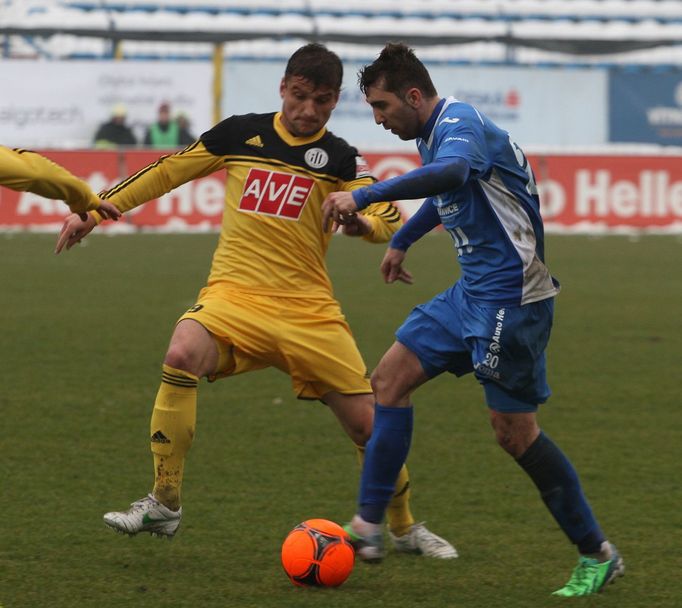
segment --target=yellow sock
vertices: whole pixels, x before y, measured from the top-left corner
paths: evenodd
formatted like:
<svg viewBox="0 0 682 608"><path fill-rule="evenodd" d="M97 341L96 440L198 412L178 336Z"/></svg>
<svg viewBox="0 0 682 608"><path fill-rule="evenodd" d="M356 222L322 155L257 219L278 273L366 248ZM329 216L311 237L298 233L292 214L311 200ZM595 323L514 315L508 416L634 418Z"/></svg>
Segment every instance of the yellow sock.
<svg viewBox="0 0 682 608"><path fill-rule="evenodd" d="M151 439L151 449L154 459L155 482L153 492L156 499L172 510L177 510L181 504L181 489L185 457L191 446L195 432L198 377L184 371L163 364L162 382L156 397L150 425Z"/></svg>
<svg viewBox="0 0 682 608"><path fill-rule="evenodd" d="M386 511L386 518L390 531L396 536L401 536L407 533L415 521L410 509L409 501L410 499L410 491L409 474L406 465L402 465L396 484L395 491ZM356 446L358 453L360 463L363 464L365 448L361 446Z"/></svg>

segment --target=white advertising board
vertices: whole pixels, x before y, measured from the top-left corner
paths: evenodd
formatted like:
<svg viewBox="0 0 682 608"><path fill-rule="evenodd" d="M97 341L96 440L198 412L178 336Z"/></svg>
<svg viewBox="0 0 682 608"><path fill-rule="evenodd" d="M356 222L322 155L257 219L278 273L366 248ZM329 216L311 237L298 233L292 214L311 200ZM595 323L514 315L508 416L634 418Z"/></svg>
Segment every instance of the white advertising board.
<svg viewBox="0 0 682 608"><path fill-rule="evenodd" d="M99 124L107 120L114 105L120 102L127 106L129 123L140 140L148 124L155 120L158 106L163 101L170 102L173 112L183 111L191 118L191 131L197 136L212 125L213 65L208 61L35 61L5 60L0 63L0 144L19 147L81 148L89 146ZM608 142L607 74L604 70L430 65L430 70L439 93L470 102L513 135L523 146L579 146L600 145ZM273 111L280 109L279 85L286 61L231 59L224 63L222 115ZM372 114L357 86L357 73L361 63L347 63L341 99L329 125L332 131L364 150L376 149L414 150L414 142L403 142L373 123Z"/></svg>
<svg viewBox="0 0 682 608"><path fill-rule="evenodd" d="M146 127L156 119L157 109L161 102L169 102L173 113L183 111L190 119L192 132L197 135L209 128L212 122L212 65L206 62L114 61L36 61L0 60L0 80L3 84L0 93L0 144L15 147L39 147L70 148L89 147L98 125L108 120L113 106L121 102L127 107L128 115L127 123L132 126L139 141L143 137Z"/></svg>
<svg viewBox="0 0 682 608"><path fill-rule="evenodd" d="M607 96L608 74L603 70L543 68L491 67L428 65L429 69L440 96L450 96L471 103L510 133L521 145L566 146L602 145L608 142ZM224 115L277 110L280 106L278 88L286 62L270 61L231 60L226 65L224 77L225 91L223 107ZM362 149L414 149L414 142L403 142L374 124L372 114L357 86L357 73L362 64L346 63L342 96L329 125L332 131Z"/></svg>

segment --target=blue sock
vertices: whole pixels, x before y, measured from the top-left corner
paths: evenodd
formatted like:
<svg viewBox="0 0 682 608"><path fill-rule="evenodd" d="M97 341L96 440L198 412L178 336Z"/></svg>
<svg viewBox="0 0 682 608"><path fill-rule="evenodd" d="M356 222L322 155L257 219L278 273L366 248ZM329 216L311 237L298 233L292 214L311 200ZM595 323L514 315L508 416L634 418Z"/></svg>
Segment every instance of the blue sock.
<svg viewBox="0 0 682 608"><path fill-rule="evenodd" d="M361 477L359 499L359 514L367 522L380 523L395 490L395 483L409 451L413 425L413 407L386 407L376 403L375 408L373 431L365 449L364 463Z"/></svg>
<svg viewBox="0 0 682 608"><path fill-rule="evenodd" d="M605 538L582 491L577 474L571 463L551 439L541 432L535 441L517 461L534 482L538 489L545 504L561 528L581 554L590 554L599 552L601 545Z"/></svg>

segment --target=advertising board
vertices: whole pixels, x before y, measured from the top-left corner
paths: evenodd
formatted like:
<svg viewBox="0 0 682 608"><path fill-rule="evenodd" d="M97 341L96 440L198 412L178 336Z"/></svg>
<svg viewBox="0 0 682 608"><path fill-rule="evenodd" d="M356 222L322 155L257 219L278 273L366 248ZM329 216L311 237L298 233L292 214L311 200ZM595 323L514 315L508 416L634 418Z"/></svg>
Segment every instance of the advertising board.
<svg viewBox="0 0 682 608"><path fill-rule="evenodd" d="M623 231L682 231L682 161L677 155L578 154L536 153L528 155L534 170L541 199L543 216L548 231L596 232ZM213 230L219 228L224 202L224 172L220 172L190 182L126 214L124 220L111 227L116 229L195 230ZM54 151L44 150L44 154L63 165L88 182L95 191L106 189L157 159L160 153L152 151L111 152L107 151ZM56 229L69 210L63 203L48 200L33 194L16 192L0 187L0 229ZM372 152L365 155L376 177L382 180L403 173L420 165L419 157L414 153L401 152L381 153ZM409 218L422 201L397 201L404 215Z"/></svg>

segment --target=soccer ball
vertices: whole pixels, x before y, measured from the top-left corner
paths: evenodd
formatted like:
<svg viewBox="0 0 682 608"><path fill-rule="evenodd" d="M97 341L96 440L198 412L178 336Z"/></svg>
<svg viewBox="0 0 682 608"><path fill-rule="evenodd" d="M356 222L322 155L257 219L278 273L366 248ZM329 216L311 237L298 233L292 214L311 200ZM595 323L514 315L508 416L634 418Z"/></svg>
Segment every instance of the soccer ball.
<svg viewBox="0 0 682 608"><path fill-rule="evenodd" d="M282 546L281 558L284 569L293 584L299 586L312 586L335 587L341 585L349 576L354 566L355 554L348 533L336 523L323 519L310 519L299 524L288 534Z"/></svg>

